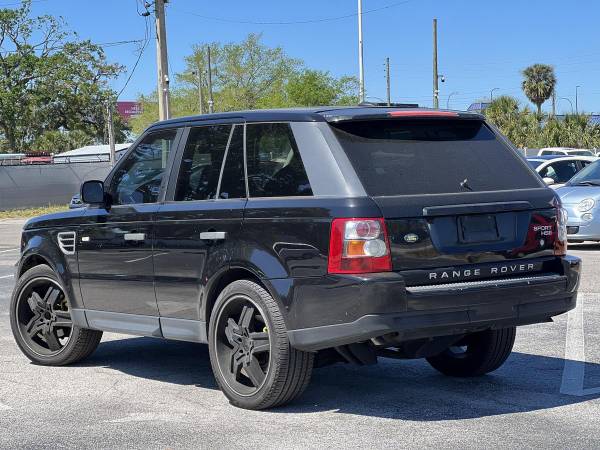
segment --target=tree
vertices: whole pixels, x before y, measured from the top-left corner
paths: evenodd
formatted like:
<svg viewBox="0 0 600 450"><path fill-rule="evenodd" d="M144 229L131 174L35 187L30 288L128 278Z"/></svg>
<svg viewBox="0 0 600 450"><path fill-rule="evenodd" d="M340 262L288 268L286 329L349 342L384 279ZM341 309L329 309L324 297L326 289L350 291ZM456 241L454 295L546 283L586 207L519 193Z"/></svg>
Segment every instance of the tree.
<svg viewBox="0 0 600 450"><path fill-rule="evenodd" d="M79 41L76 35L65 30L64 21L48 15L30 18L30 0L24 0L18 9L0 9L0 99L0 135L6 142L4 151L27 151L33 148L36 141L45 133L58 130L62 132L80 131L95 140L103 139L105 125L105 103L115 95L107 86L107 80L117 75L122 69L119 65L107 63L102 48L88 41ZM124 124L120 122L120 132Z"/></svg>
<svg viewBox="0 0 600 450"><path fill-rule="evenodd" d="M358 103L358 80L354 77L345 76L338 79L334 78L328 72L306 69L305 70L291 77L285 88L288 101L291 106L345 105L354 104Z"/></svg>
<svg viewBox="0 0 600 450"><path fill-rule="evenodd" d="M171 92L171 113L173 117L199 113L199 89L202 93L204 113L208 111L207 56L209 44L211 52L212 82L215 111L226 111L265 108L322 105L349 105L358 103L358 79L349 76L333 77L328 72L306 69L302 61L288 57L281 47L270 48L263 44L259 34L250 34L243 42L224 44L218 42L194 45L191 54L185 58L186 66L184 72L175 75L176 83ZM138 99L143 105L143 114L132 120L131 124L135 133L139 133L158 119L156 93L149 95L141 95Z"/></svg>
<svg viewBox="0 0 600 450"><path fill-rule="evenodd" d="M554 91L556 83L556 79L553 67L545 64L533 64L522 71L524 78L522 85L522 89L531 102L536 105L538 115L541 115L541 106L545 101L549 99Z"/></svg>

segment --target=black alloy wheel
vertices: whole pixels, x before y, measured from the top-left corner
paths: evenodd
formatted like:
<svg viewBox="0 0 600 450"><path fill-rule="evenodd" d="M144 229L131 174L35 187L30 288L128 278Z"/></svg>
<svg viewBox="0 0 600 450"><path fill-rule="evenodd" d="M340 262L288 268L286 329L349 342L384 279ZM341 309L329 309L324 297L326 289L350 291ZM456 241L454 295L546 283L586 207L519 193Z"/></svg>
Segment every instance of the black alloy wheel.
<svg viewBox="0 0 600 450"><path fill-rule="evenodd" d="M57 366L70 364L86 358L97 348L102 336L102 331L92 330L78 326L73 320L71 305L69 298L60 280L48 265L38 265L28 270L18 278L13 292L10 308L10 317L11 327L16 343L24 354L33 362L39 364Z"/></svg>
<svg viewBox="0 0 600 450"><path fill-rule="evenodd" d="M239 295L230 298L228 302L221 311L218 322L218 332L216 338L217 357L219 366L229 387L240 395L245 396L251 395L262 387L269 369L270 355L270 344L269 333L265 318L258 307L247 296Z"/></svg>
<svg viewBox="0 0 600 450"><path fill-rule="evenodd" d="M69 341L73 325L69 308L64 292L58 283L49 278L36 278L28 282L21 291L16 306L16 315L20 334L25 344L34 352L42 356L55 356L63 350Z"/></svg>
<svg viewBox="0 0 600 450"><path fill-rule="evenodd" d="M218 385L232 404L239 407L256 410L270 408L286 404L301 394L306 388L310 380L315 354L297 350L290 345L287 334L287 329L279 305L264 287L254 281L245 279L232 282L221 292L215 303L210 316L208 336L211 365Z"/></svg>

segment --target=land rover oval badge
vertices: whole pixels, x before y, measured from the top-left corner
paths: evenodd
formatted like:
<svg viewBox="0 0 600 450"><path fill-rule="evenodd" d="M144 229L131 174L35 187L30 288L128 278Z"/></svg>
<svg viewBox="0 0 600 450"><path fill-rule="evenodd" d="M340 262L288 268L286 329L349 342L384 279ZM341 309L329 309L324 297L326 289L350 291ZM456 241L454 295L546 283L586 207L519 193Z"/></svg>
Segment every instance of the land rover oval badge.
<svg viewBox="0 0 600 450"><path fill-rule="evenodd" d="M419 239L418 235L417 235L413 233L408 233L410 234L406 234L404 237L405 242L410 243L414 243L418 241Z"/></svg>

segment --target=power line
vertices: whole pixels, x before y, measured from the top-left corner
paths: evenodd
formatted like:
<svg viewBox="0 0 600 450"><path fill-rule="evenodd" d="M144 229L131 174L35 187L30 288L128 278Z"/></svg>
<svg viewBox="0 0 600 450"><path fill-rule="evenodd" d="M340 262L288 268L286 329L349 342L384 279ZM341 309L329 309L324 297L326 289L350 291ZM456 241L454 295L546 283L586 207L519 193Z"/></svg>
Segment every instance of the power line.
<svg viewBox="0 0 600 450"><path fill-rule="evenodd" d="M151 33L151 28L149 25L149 21L148 17L144 17L145 29L145 36L143 40L143 43L138 53L138 56L123 86L115 98L118 99L123 92L125 90L134 74L145 51L152 34Z"/></svg>
<svg viewBox="0 0 600 450"><path fill-rule="evenodd" d="M305 24L320 23L341 20L359 16L357 12L338 16L315 19L298 20L288 21L276 21L260 20L261 21L241 20L221 17L209 16L190 11L180 10L181 12L195 16L203 19L229 23L242 24L265 25L290 25ZM362 15L368 14L392 8L411 2L412 0L403 0L380 7L362 11ZM174 9L172 5L170 9Z"/></svg>

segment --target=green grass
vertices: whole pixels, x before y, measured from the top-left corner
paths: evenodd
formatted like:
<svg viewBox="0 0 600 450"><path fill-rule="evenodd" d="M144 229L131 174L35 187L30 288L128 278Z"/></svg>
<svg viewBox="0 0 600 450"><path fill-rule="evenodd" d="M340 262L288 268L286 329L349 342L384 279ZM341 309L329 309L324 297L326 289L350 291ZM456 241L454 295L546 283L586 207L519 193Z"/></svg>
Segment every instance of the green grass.
<svg viewBox="0 0 600 450"><path fill-rule="evenodd" d="M24 219L45 214L68 210L68 205L47 205L49 206L20 209L16 209L10 210L0 211L0 220L5 219L9 219L22 218Z"/></svg>

